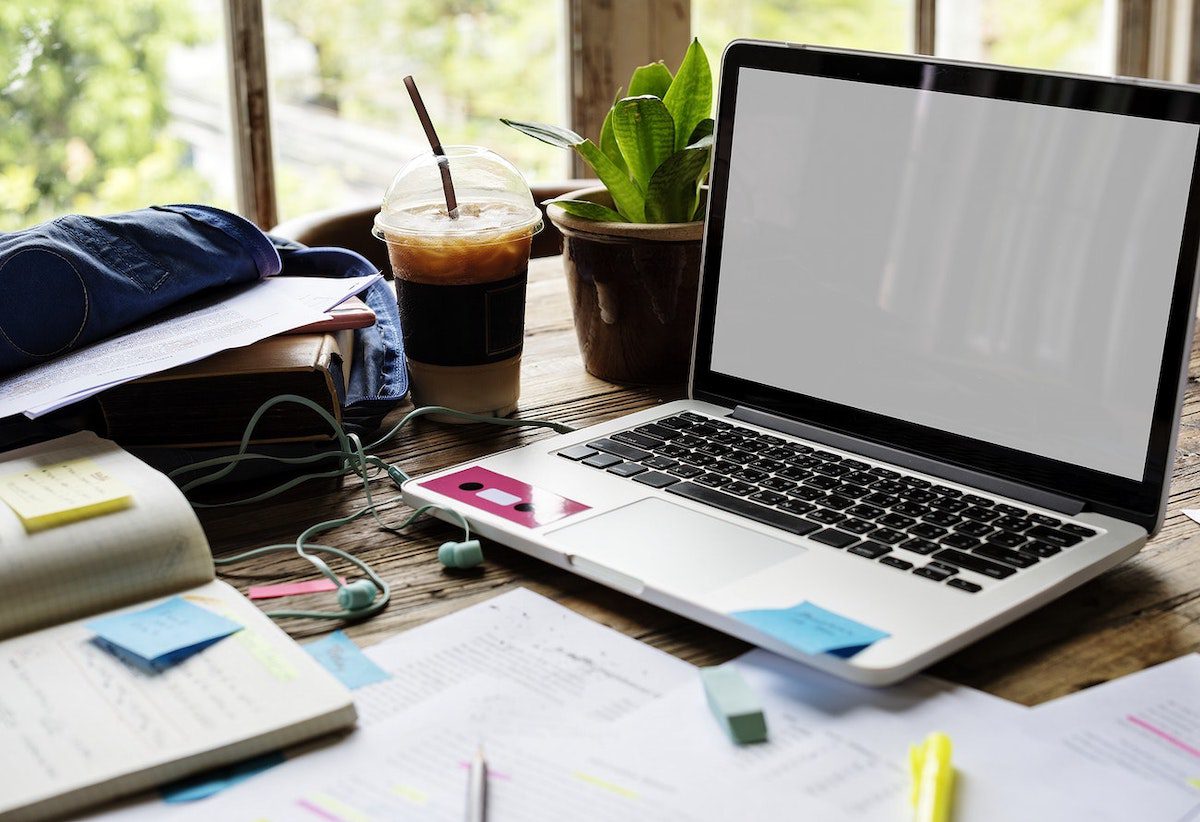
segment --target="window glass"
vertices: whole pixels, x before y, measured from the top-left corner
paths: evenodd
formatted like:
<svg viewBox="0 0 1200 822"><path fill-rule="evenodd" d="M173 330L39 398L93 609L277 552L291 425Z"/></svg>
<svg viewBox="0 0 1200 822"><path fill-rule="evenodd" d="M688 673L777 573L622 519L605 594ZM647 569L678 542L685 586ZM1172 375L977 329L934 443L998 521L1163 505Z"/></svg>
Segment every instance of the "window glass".
<svg viewBox="0 0 1200 822"><path fill-rule="evenodd" d="M727 43L736 38L783 40L800 43L893 52L912 51L913 7L911 0L749 0L741 3L724 0L692 0L693 28L715 64Z"/></svg>
<svg viewBox="0 0 1200 822"><path fill-rule="evenodd" d="M519 134L498 121L500 117L566 124L562 3L515 0L375 0L369 3L348 3L337 0L282 0L268 3L267 40L280 219L317 210L380 200L397 169L428 146L402 81L406 75L413 74L443 144L481 144L508 158L532 181L566 177L568 153Z"/></svg>
<svg viewBox="0 0 1200 822"><path fill-rule="evenodd" d="M219 0L36 0L0 3L0 151L0 230L16 230L68 212L102 214L164 202L201 201L231 207L233 180L224 76L227 71Z"/></svg>
<svg viewBox="0 0 1200 822"><path fill-rule="evenodd" d="M1038 68L1098 74L1112 74L1115 63L1116 0L956 0L937 3L936 50L939 55L952 58Z"/></svg>

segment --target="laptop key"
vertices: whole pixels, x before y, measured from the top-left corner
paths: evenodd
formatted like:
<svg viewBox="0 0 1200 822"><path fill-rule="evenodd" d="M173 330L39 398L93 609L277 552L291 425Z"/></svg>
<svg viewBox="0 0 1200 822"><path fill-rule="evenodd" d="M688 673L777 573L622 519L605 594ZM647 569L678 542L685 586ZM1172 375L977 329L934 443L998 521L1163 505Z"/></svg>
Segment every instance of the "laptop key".
<svg viewBox="0 0 1200 822"><path fill-rule="evenodd" d="M598 453L591 457L582 460L582 464L595 468L606 469L624 461L618 457L611 454Z"/></svg>
<svg viewBox="0 0 1200 822"><path fill-rule="evenodd" d="M718 509L730 513L798 535L808 534L818 529L818 525L786 512L762 506L744 499L726 494L722 492L689 482L681 482L666 488L668 492Z"/></svg>
<svg viewBox="0 0 1200 822"><path fill-rule="evenodd" d="M735 463L725 460L720 459L711 463L708 467L710 471L727 475L731 475L737 471L741 470L741 466Z"/></svg>
<svg viewBox="0 0 1200 822"><path fill-rule="evenodd" d="M913 563L902 559L893 555L887 555L880 558L880 563L895 568L906 571L913 567Z"/></svg>
<svg viewBox="0 0 1200 822"><path fill-rule="evenodd" d="M1007 548L1015 548L1022 545L1027 542L1027 538L1020 534L1016 534L1009 532L1001 532L992 535L987 538L987 542Z"/></svg>
<svg viewBox="0 0 1200 822"><path fill-rule="evenodd" d="M1092 529L1072 523L1063 523L1060 527L1061 530L1067 533L1085 538L1089 538L1094 536L1098 533Z"/></svg>
<svg viewBox="0 0 1200 822"><path fill-rule="evenodd" d="M1023 545L1018 549L1022 552L1027 553L1040 558L1045 558L1053 556L1061 552L1062 549L1058 546L1052 545L1048 543L1039 541L1033 541Z"/></svg>
<svg viewBox="0 0 1200 822"><path fill-rule="evenodd" d="M853 516L868 519L874 519L885 514L884 509L863 503L860 503L847 509L846 512Z"/></svg>
<svg viewBox="0 0 1200 822"><path fill-rule="evenodd" d="M879 477L873 475L866 471L858 470L846 475L842 478L845 482L853 483L862 486L868 486L879 480Z"/></svg>
<svg viewBox="0 0 1200 822"><path fill-rule="evenodd" d="M877 541L893 545L898 543L905 539L907 535L900 531L884 527L877 529L870 534L871 538Z"/></svg>
<svg viewBox="0 0 1200 822"><path fill-rule="evenodd" d="M885 508L888 508L900 501L897 497L882 493L874 492L860 499L865 503Z"/></svg>
<svg viewBox="0 0 1200 822"><path fill-rule="evenodd" d="M695 478L696 482L709 487L719 487L727 484L731 482L729 478L717 473L705 473Z"/></svg>
<svg viewBox="0 0 1200 822"><path fill-rule="evenodd" d="M835 479L825 476L813 476L804 481L807 486L827 491L837 487L840 483Z"/></svg>
<svg viewBox="0 0 1200 822"><path fill-rule="evenodd" d="M809 519L819 523L829 525L836 524L845 518L845 515L838 512L823 508L819 508L808 515Z"/></svg>
<svg viewBox="0 0 1200 822"><path fill-rule="evenodd" d="M915 521L911 518L894 513L889 513L877 519L879 525L897 529L907 529L915 524Z"/></svg>
<svg viewBox="0 0 1200 822"><path fill-rule="evenodd" d="M752 468L745 468L731 474L732 478L748 482L756 483L764 479L768 476L764 471Z"/></svg>
<svg viewBox="0 0 1200 822"><path fill-rule="evenodd" d="M630 445L647 449L653 449L664 444L663 439L648 436L631 431L626 431L610 435L612 440Z"/></svg>
<svg viewBox="0 0 1200 822"><path fill-rule="evenodd" d="M939 511L931 514L927 514L923 517L923 521L939 527L950 527L962 521L961 517L955 514Z"/></svg>
<svg viewBox="0 0 1200 822"><path fill-rule="evenodd" d="M899 543L898 547L923 555L927 555L933 553L939 549L938 545L926 539L916 538L912 538L903 542Z"/></svg>
<svg viewBox="0 0 1200 822"><path fill-rule="evenodd" d="M908 529L910 533L917 537L927 539L936 539L946 534L946 529L923 522L915 525Z"/></svg>
<svg viewBox="0 0 1200 822"><path fill-rule="evenodd" d="M972 550L974 554L999 561L1020 568L1030 567L1039 561L1036 557L996 545L986 544Z"/></svg>
<svg viewBox="0 0 1200 822"><path fill-rule="evenodd" d="M1027 518L1035 524L1050 527L1059 527L1063 524L1061 521L1046 515L1035 513L1028 513Z"/></svg>
<svg viewBox="0 0 1200 822"><path fill-rule="evenodd" d="M913 572L913 574L924 578L930 579L936 582L942 582L952 575L941 569L926 566L917 568Z"/></svg>
<svg viewBox="0 0 1200 822"><path fill-rule="evenodd" d="M870 493L868 488L844 482L835 488L832 492L852 499L856 499Z"/></svg>
<svg viewBox="0 0 1200 822"><path fill-rule="evenodd" d="M1014 506L1003 503L996 503L993 507L1003 515L1017 517L1023 517L1026 513L1024 510Z"/></svg>
<svg viewBox="0 0 1200 822"><path fill-rule="evenodd" d="M693 478L705 473L704 469L698 467L685 464L680 464L666 470L674 476L686 479Z"/></svg>
<svg viewBox="0 0 1200 822"><path fill-rule="evenodd" d="M585 445L577 445L558 451L558 455L574 461L578 461L594 455L598 452L597 451Z"/></svg>
<svg viewBox="0 0 1200 822"><path fill-rule="evenodd" d="M680 416L676 416L658 420L656 424L665 427L678 431L685 431L691 427L692 423Z"/></svg>
<svg viewBox="0 0 1200 822"><path fill-rule="evenodd" d="M968 520L957 525L954 530L959 533L975 537L982 537L992 533L995 529L991 526L984 523L972 520Z"/></svg>
<svg viewBox="0 0 1200 822"><path fill-rule="evenodd" d="M944 512L953 513L957 513L971 506L961 498L956 498L944 497L931 503L931 507Z"/></svg>
<svg viewBox="0 0 1200 822"><path fill-rule="evenodd" d="M693 451L679 457L679 461L701 467L707 467L716 461L716 457L695 451Z"/></svg>
<svg viewBox="0 0 1200 822"><path fill-rule="evenodd" d="M663 456L655 456L641 462L647 467L658 470L666 470L674 467L678 464L676 461Z"/></svg>
<svg viewBox="0 0 1200 822"><path fill-rule="evenodd" d="M675 444L670 444L654 449L657 454L670 458L677 458L686 454L690 453L689 449L683 447Z"/></svg>
<svg viewBox="0 0 1200 822"><path fill-rule="evenodd" d="M726 485L724 489L727 493L734 494L738 496L746 496L759 490L755 485L735 480Z"/></svg>
<svg viewBox="0 0 1200 822"><path fill-rule="evenodd" d="M908 501L903 501L893 506L893 513L895 513L910 517L920 517L932 510L925 505Z"/></svg>
<svg viewBox="0 0 1200 822"><path fill-rule="evenodd" d="M670 440L680 435L678 431L654 423L650 423L634 429L636 432L662 440Z"/></svg>
<svg viewBox="0 0 1200 822"><path fill-rule="evenodd" d="M625 460L640 462L652 456L650 452L624 444L606 438L590 442L588 446L597 450L618 456Z"/></svg>
<svg viewBox="0 0 1200 822"><path fill-rule="evenodd" d="M807 514L817 509L816 506L811 503L796 499L790 499L778 506L782 509L795 514Z"/></svg>
<svg viewBox="0 0 1200 822"><path fill-rule="evenodd" d="M809 538L820 543L836 548L844 548L859 541L860 537L832 528L828 528L809 536Z"/></svg>
<svg viewBox="0 0 1200 822"><path fill-rule="evenodd" d="M838 462L843 458L838 455L831 452L820 450L816 450L812 454L819 459L831 463Z"/></svg>
<svg viewBox="0 0 1200 822"><path fill-rule="evenodd" d="M651 471L633 477L634 481L647 485L653 488L663 488L671 485L680 482L679 478L667 474Z"/></svg>
<svg viewBox="0 0 1200 822"><path fill-rule="evenodd" d="M885 479L894 479L900 476L898 472L881 467L869 468L869 473Z"/></svg>
<svg viewBox="0 0 1200 822"><path fill-rule="evenodd" d="M978 584L956 577L948 580L946 585L970 593L978 593L983 587Z"/></svg>
<svg viewBox="0 0 1200 822"><path fill-rule="evenodd" d="M963 492L957 489L942 485L932 485L929 490L943 497L957 498L962 496Z"/></svg>
<svg viewBox="0 0 1200 822"><path fill-rule="evenodd" d="M873 487L877 492L885 494L896 494L904 490L904 486L900 482L892 480L881 480L876 482Z"/></svg>
<svg viewBox="0 0 1200 822"><path fill-rule="evenodd" d="M1023 517L1012 515L1005 515L993 521L992 525L1003 530L1013 532L1022 532L1033 525Z"/></svg>
<svg viewBox="0 0 1200 822"><path fill-rule="evenodd" d="M1016 573L1017 568L957 550L946 548L933 555L934 559L943 562L948 565L955 566L995 579L1004 579Z"/></svg>
<svg viewBox="0 0 1200 822"><path fill-rule="evenodd" d="M932 484L930 481L920 478L907 476L903 476L899 480L911 488L920 489L926 489L930 488Z"/></svg>
<svg viewBox="0 0 1200 822"><path fill-rule="evenodd" d="M937 499L937 495L927 490L909 488L899 493L901 497L910 503L921 504L927 503Z"/></svg>
<svg viewBox="0 0 1200 822"><path fill-rule="evenodd" d="M794 482L778 477L771 477L759 483L764 488L778 492L784 492L789 491L797 486Z"/></svg>
<svg viewBox="0 0 1200 822"><path fill-rule="evenodd" d="M972 494L966 494L961 498L972 506L991 507L995 504L993 500Z"/></svg>
<svg viewBox="0 0 1200 822"><path fill-rule="evenodd" d="M824 506L837 510L842 510L854 505L854 500L832 492L819 501Z"/></svg>
<svg viewBox="0 0 1200 822"><path fill-rule="evenodd" d="M981 506L971 506L960 512L962 516L971 519L982 522L990 522L998 518L1002 515L993 509L986 508Z"/></svg>
<svg viewBox="0 0 1200 822"><path fill-rule="evenodd" d="M762 490L750 496L749 499L768 505L775 506L787 500L784 495L768 490Z"/></svg>
<svg viewBox="0 0 1200 822"><path fill-rule="evenodd" d="M960 549L968 549L976 547L982 543L979 539L962 534L953 533L939 539L940 543L951 548Z"/></svg>
<svg viewBox="0 0 1200 822"><path fill-rule="evenodd" d="M778 472L778 476L791 480L797 481L806 479L812 475L813 472L792 466L790 466Z"/></svg>
<svg viewBox="0 0 1200 822"><path fill-rule="evenodd" d="M813 501L824 497L825 493L818 489L805 486L801 486L787 492L790 496L808 501Z"/></svg>
<svg viewBox="0 0 1200 822"><path fill-rule="evenodd" d="M857 460L849 459L843 459L841 463L844 466L856 472L866 471L870 466L867 464Z"/></svg>
<svg viewBox="0 0 1200 822"><path fill-rule="evenodd" d="M1027 537L1062 547L1070 547L1082 541L1083 537L1038 524L1026 532Z"/></svg>
<svg viewBox="0 0 1200 822"><path fill-rule="evenodd" d="M870 521L854 518L850 518L843 521L838 525L840 529L856 534L863 534L874 529L876 525Z"/></svg>
<svg viewBox="0 0 1200 822"><path fill-rule="evenodd" d="M876 559L891 552L891 548L876 542L870 541L865 541L849 548L847 552L856 555L865 557L869 559Z"/></svg>
<svg viewBox="0 0 1200 822"><path fill-rule="evenodd" d="M622 477L631 477L648 470L647 468L636 463L626 463L628 462L615 465L607 470L608 472Z"/></svg>

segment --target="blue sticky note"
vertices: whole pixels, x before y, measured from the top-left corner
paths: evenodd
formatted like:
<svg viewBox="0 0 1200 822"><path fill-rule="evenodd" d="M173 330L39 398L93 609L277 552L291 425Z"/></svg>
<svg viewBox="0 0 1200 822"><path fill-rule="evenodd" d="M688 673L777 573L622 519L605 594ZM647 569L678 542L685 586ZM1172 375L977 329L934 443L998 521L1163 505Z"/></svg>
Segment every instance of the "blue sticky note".
<svg viewBox="0 0 1200 822"><path fill-rule="evenodd" d="M365 656L355 643L341 631L336 631L326 637L304 645L304 649L345 685L352 690L389 679L391 675Z"/></svg>
<svg viewBox="0 0 1200 822"><path fill-rule="evenodd" d="M166 803L184 803L206 798L246 780L285 761L283 752L272 752L242 762L205 772L164 785L159 790L160 795Z"/></svg>
<svg viewBox="0 0 1200 822"><path fill-rule="evenodd" d="M157 605L143 610L103 617L87 622L87 627L95 632L102 645L111 646L144 662L157 667L175 663L242 629L242 625L178 597L173 597Z"/></svg>
<svg viewBox="0 0 1200 822"><path fill-rule="evenodd" d="M730 614L735 618L808 654L828 653L843 657L850 657L889 634L827 610L807 601L789 608L738 611Z"/></svg>

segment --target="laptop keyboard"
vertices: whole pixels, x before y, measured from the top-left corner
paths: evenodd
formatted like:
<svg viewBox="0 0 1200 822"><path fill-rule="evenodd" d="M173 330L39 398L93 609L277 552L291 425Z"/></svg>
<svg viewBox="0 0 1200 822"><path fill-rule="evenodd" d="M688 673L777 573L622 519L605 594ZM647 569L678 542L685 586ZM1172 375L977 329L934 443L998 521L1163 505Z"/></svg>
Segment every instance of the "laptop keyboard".
<svg viewBox="0 0 1200 822"><path fill-rule="evenodd" d="M685 412L558 451L558 455L587 466L797 535L904 572L969 593L981 591L984 585L961 577L961 571L998 582L1097 535L1092 528L893 470L692 412Z"/></svg>

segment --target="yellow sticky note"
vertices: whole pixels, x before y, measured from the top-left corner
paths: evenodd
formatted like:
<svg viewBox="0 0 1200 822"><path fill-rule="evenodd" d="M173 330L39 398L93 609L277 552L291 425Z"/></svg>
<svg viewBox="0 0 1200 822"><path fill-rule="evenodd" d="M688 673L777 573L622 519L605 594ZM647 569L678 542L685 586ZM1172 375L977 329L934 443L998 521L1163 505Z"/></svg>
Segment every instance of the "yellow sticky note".
<svg viewBox="0 0 1200 822"><path fill-rule="evenodd" d="M0 498L21 520L27 532L33 532L127 508L132 504L132 490L91 459L83 458L50 465L35 470L0 477Z"/></svg>

